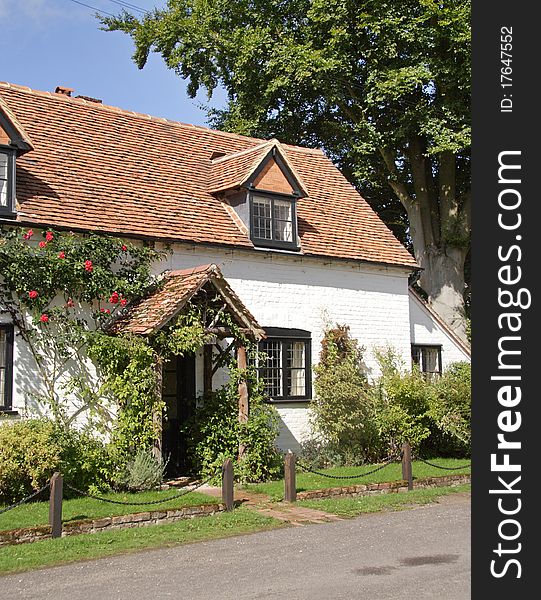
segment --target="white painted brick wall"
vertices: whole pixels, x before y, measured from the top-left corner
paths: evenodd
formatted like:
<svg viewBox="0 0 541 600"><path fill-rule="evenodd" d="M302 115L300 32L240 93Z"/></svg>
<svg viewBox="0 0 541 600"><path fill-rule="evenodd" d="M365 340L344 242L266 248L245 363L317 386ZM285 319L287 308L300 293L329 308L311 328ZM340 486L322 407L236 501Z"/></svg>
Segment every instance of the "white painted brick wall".
<svg viewBox="0 0 541 600"><path fill-rule="evenodd" d="M442 367L444 371L451 363L461 361L471 362L471 358L469 354L462 349L436 320L432 316L430 313L415 296L411 295L410 308L410 332L412 343L419 344L433 344L442 346Z"/></svg>
<svg viewBox="0 0 541 600"><path fill-rule="evenodd" d="M410 304L408 294L408 272L400 269L302 257L285 253L232 250L175 244L173 256L155 266L155 272L159 273L166 269L188 268L213 262L217 264L232 287L262 326L306 329L312 333L312 365L318 362L321 340L326 323L349 324L353 336L366 348L365 361L371 375L377 375L377 366L372 353L374 347L390 345L401 355L406 364L410 364ZM307 403L277 405L283 424L277 443L283 449L298 450L298 443L309 435L309 412ZM25 405L24 395L32 386L29 376L29 355L20 345L20 338L16 338L15 365L15 378L13 408L22 410ZM202 359L197 357L197 390L202 391Z"/></svg>
<svg viewBox="0 0 541 600"><path fill-rule="evenodd" d="M409 366L411 357L410 340L408 287L407 271L397 269L293 256L285 254L205 249L178 245L165 267L162 263L159 267L175 269L194 267L206 263L216 263L232 287L262 326L306 329L312 333L312 364L318 364L320 345L326 323L349 324L353 336L366 348L365 361L372 376L377 375L377 366L372 352L375 347L392 346ZM277 444L283 450L298 451L300 442L310 436L308 403L284 404L276 405L282 421ZM198 381L203 377L200 372L202 367L198 365Z"/></svg>
<svg viewBox="0 0 541 600"><path fill-rule="evenodd" d="M283 451L291 450L292 452L299 453L301 442L311 437L311 433L310 420L311 412L306 403L285 403L281 404L277 404L276 407L280 417L280 431L275 444Z"/></svg>

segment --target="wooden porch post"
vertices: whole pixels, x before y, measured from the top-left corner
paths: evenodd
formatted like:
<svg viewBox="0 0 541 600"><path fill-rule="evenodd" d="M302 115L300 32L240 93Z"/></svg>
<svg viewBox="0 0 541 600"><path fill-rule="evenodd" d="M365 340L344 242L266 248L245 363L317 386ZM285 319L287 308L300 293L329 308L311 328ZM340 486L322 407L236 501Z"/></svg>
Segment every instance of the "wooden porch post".
<svg viewBox="0 0 541 600"><path fill-rule="evenodd" d="M239 411L238 418L240 423L248 421L249 409L249 402L247 381L241 380L238 387L239 401ZM237 368L243 370L247 368L247 359L245 347L239 346L237 349ZM239 444L239 459L243 455L245 448L243 444Z"/></svg>
<svg viewBox="0 0 541 600"><path fill-rule="evenodd" d="M212 392L213 364L213 354L212 345L207 344L203 346L203 390L205 395Z"/></svg>
<svg viewBox="0 0 541 600"><path fill-rule="evenodd" d="M163 359L158 355L155 366L156 372L156 383L155 398L158 404L154 406L153 413L153 423L155 435L152 451L152 454L157 461L162 460L162 443L163 421L163 411L161 406L163 379Z"/></svg>

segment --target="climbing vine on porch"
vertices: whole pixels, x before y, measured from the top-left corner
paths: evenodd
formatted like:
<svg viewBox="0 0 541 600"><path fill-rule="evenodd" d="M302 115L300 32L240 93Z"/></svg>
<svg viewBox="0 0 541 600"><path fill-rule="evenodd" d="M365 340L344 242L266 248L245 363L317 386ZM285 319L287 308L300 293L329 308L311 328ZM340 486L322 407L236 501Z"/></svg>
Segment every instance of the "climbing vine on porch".
<svg viewBox="0 0 541 600"><path fill-rule="evenodd" d="M27 343L18 360L21 368L34 375L25 387L28 414L47 412L61 427L70 428L84 413L86 428L109 433L119 401L106 393L108 373L102 372L89 360L88 347L101 338L102 348L109 347L109 355L122 348L129 363L135 342L113 338L102 333L113 317L133 300L143 295L155 285L150 266L163 256L148 246L130 243L114 237L92 234L26 229L11 227L0 229L0 312L9 315L17 334ZM134 361L140 366L141 353L134 353Z"/></svg>

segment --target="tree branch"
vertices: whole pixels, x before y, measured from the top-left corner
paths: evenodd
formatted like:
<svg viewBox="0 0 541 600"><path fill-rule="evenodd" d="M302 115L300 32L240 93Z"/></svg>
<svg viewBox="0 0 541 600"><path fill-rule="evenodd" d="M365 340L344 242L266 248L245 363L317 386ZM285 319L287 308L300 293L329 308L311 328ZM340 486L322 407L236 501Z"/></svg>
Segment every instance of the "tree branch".
<svg viewBox="0 0 541 600"><path fill-rule="evenodd" d="M407 189L406 185L400 180L400 174L396 165L395 158L392 152L386 148L378 148L379 151L390 174L390 178L388 181L389 186L391 187L406 210L409 210L413 204L413 200Z"/></svg>

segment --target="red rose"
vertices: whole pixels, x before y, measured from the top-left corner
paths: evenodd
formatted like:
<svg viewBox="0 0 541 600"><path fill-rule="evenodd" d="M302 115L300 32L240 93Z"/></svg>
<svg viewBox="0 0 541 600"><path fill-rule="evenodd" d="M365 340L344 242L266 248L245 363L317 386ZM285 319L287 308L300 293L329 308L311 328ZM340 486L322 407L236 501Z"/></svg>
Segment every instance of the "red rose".
<svg viewBox="0 0 541 600"><path fill-rule="evenodd" d="M84 264L84 267L87 272L92 272L93 268L93 266L92 261L88 260L86 260Z"/></svg>
<svg viewBox="0 0 541 600"><path fill-rule="evenodd" d="M32 229L30 229L23 235L23 239L27 240L31 238L32 237L34 233Z"/></svg>
<svg viewBox="0 0 541 600"><path fill-rule="evenodd" d="M64 259L65 257L65 255L64 251L60 251L62 252L59 252L58 257L60 259Z"/></svg>
<svg viewBox="0 0 541 600"><path fill-rule="evenodd" d="M74 306L74 302L73 302L72 298L69 298L66 305L67 308L70 308Z"/></svg>
<svg viewBox="0 0 541 600"><path fill-rule="evenodd" d="M109 297L109 302L113 304L117 304L119 301L119 295L117 291L113 292L110 298Z"/></svg>
<svg viewBox="0 0 541 600"><path fill-rule="evenodd" d="M32 290L28 292L28 295L30 299L34 299L38 296L38 292L34 290Z"/></svg>
<svg viewBox="0 0 541 600"><path fill-rule="evenodd" d="M102 307L99 311L105 314L110 314L110 310Z"/></svg>
<svg viewBox="0 0 541 600"><path fill-rule="evenodd" d="M47 242L48 242L52 241L54 236L53 232L47 230L45 238Z"/></svg>
<svg viewBox="0 0 541 600"><path fill-rule="evenodd" d="M125 306L127 304L127 300L124 298L123 297L120 301L121 306Z"/></svg>
<svg viewBox="0 0 541 600"><path fill-rule="evenodd" d="M41 248L45 248L47 244L48 243L44 241L40 241L39 243L39 247Z"/></svg>
<svg viewBox="0 0 541 600"><path fill-rule="evenodd" d="M127 247L126 245L122 245L122 248L121 248L123 252L127 251Z"/></svg>
<svg viewBox="0 0 541 600"><path fill-rule="evenodd" d="M49 316L46 314L42 314L40 318L40 321L44 323L50 322L49 321Z"/></svg>

